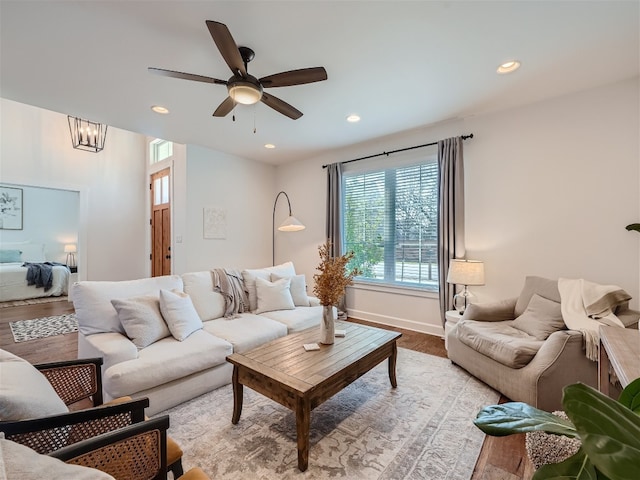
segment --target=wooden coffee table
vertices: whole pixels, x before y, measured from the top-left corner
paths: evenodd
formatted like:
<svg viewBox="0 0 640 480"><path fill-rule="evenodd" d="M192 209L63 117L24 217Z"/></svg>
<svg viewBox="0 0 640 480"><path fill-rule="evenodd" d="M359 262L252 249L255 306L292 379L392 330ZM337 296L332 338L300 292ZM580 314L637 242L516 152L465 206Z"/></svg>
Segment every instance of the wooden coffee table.
<svg viewBox="0 0 640 480"><path fill-rule="evenodd" d="M234 353L226 358L233 366L234 407L232 423L237 424L241 415L243 400L243 384L294 411L296 415L298 458L298 468L304 472L308 466L310 417L312 410L387 358L391 387L397 387L396 375L397 341L402 333L346 322L336 322L336 328L346 330L346 337L336 337L334 345L320 345L320 350L304 351L303 344L319 342L320 328L316 327L278 339L245 353Z"/></svg>

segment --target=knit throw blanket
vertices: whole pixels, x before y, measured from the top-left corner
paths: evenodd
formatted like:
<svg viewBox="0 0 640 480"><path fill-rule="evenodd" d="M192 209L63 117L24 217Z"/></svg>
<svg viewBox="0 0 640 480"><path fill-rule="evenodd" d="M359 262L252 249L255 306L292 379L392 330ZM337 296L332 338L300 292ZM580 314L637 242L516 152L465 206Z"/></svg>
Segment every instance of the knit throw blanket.
<svg viewBox="0 0 640 480"><path fill-rule="evenodd" d="M227 318L235 318L240 313L249 311L249 306L248 297L244 287L244 282L241 274L238 270L217 268L212 270L213 284L214 290L222 294L225 300L225 312L224 316Z"/></svg>
<svg viewBox="0 0 640 480"><path fill-rule="evenodd" d="M568 329L580 331L583 335L585 343L586 357L593 361L597 361L600 339L599 328L604 325L624 328L624 325L613 312L617 306L631 299L628 293L616 285L600 285L581 279L572 279L560 278L558 284L561 300L561 310L564 322Z"/></svg>

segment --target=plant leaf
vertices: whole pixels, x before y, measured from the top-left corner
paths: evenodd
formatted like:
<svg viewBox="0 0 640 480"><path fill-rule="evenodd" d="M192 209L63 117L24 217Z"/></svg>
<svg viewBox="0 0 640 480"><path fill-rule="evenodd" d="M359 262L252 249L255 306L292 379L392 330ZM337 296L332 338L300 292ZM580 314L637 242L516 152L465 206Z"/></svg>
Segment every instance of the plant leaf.
<svg viewBox="0 0 640 480"><path fill-rule="evenodd" d="M582 447L597 470L609 477L618 480L637 480L640 469L640 417L625 406L606 396L591 387L581 384L575 384L564 387L563 406L569 418L573 421L582 441Z"/></svg>
<svg viewBox="0 0 640 480"><path fill-rule="evenodd" d="M583 450L581 448L577 453L560 463L543 465L533 475L532 480L594 480L606 478L602 476L598 477L596 470Z"/></svg>
<svg viewBox="0 0 640 480"><path fill-rule="evenodd" d="M521 433L535 431L544 431L550 433L564 435L570 437L576 437L577 433L572 423L555 415L521 402L510 402L502 404L487 406L480 411L474 421L475 425L485 433L494 436L503 436L515 433Z"/></svg>
<svg viewBox="0 0 640 480"><path fill-rule="evenodd" d="M640 223L634 223L626 226L626 230L630 231L634 230L640 232Z"/></svg>
<svg viewBox="0 0 640 480"><path fill-rule="evenodd" d="M640 416L640 377L630 383L622 392L618 400L621 404L625 406Z"/></svg>

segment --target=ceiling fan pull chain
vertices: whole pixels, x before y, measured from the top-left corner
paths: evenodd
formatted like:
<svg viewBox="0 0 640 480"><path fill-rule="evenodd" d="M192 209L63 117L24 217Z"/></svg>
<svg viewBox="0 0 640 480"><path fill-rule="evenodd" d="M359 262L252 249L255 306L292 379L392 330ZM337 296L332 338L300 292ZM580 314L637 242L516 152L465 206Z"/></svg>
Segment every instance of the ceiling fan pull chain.
<svg viewBox="0 0 640 480"><path fill-rule="evenodd" d="M254 104L254 127L253 132L255 135L257 131L256 124L256 109Z"/></svg>

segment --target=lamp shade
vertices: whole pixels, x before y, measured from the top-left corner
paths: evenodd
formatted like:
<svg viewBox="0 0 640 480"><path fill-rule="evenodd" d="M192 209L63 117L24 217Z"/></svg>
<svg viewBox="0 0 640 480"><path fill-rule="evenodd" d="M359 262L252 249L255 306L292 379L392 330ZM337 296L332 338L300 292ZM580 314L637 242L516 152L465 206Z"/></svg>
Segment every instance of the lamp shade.
<svg viewBox="0 0 640 480"><path fill-rule="evenodd" d="M306 228L299 220L292 216L288 216L282 224L278 228L279 231L291 232L303 230Z"/></svg>
<svg viewBox="0 0 640 480"><path fill-rule="evenodd" d="M64 247L64 253L75 253L77 252L77 248L76 244L66 244Z"/></svg>
<svg viewBox="0 0 640 480"><path fill-rule="evenodd" d="M449 283L460 285L485 285L484 270L484 263L481 261L461 259L452 259L450 262L447 281Z"/></svg>

